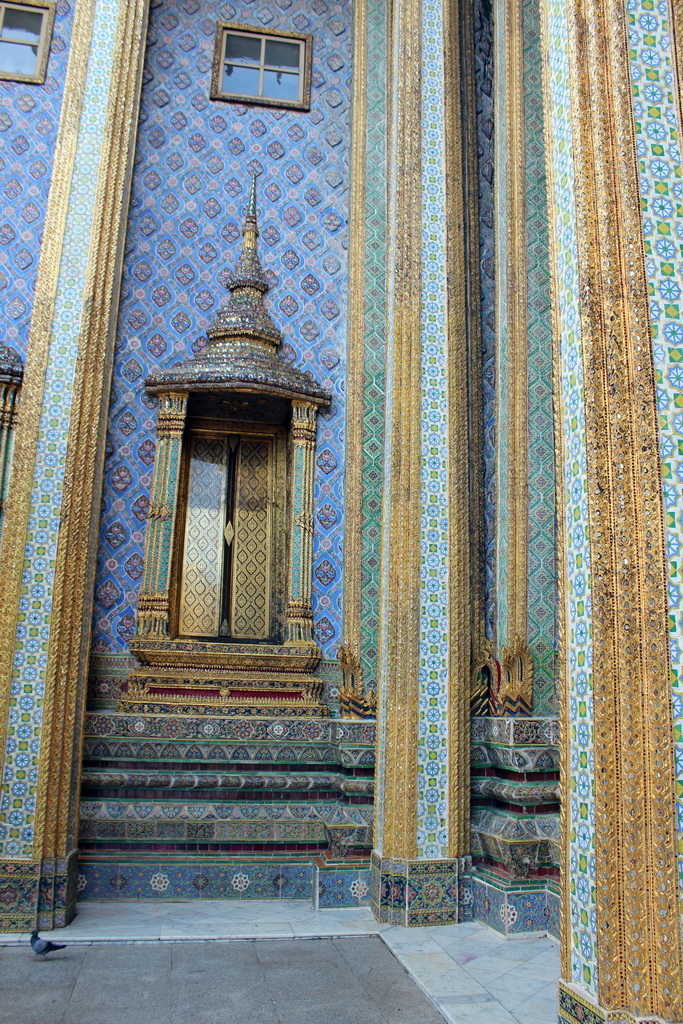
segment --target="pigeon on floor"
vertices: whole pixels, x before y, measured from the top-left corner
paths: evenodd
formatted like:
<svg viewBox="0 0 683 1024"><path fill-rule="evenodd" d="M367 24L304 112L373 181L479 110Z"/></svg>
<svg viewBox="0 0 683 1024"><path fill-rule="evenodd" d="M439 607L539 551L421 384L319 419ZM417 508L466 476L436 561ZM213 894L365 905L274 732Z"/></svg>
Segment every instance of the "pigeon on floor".
<svg viewBox="0 0 683 1024"><path fill-rule="evenodd" d="M44 961L48 953L66 948L65 944L57 944L48 940L42 939L39 935L36 929L31 934L30 943L35 955L33 959L40 959Z"/></svg>

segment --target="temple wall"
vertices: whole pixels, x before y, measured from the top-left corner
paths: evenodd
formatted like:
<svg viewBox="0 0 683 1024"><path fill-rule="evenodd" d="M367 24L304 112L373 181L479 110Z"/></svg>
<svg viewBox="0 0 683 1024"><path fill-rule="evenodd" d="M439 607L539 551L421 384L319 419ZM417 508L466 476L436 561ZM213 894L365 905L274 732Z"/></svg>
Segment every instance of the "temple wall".
<svg viewBox="0 0 683 1024"><path fill-rule="evenodd" d="M74 1L60 0L57 6L45 82L41 84L0 81L0 298L3 312L2 342L12 347L25 359L42 236L51 178L54 151L59 123L71 32Z"/></svg>
<svg viewBox="0 0 683 1024"><path fill-rule="evenodd" d="M346 337L349 96L351 70L351 4L317 0L313 5L285 0L262 7L226 3L218 9L201 0L165 0L151 10L110 405L93 631L93 696L111 697L128 665L127 646L134 630L155 449L155 408L142 387L147 374L195 352L205 343L204 332L225 298L224 273L237 260L242 216L250 175L258 174L260 252L271 286L265 303L284 335L282 355L302 369L308 369L333 395L333 406L320 417L316 468L313 604L316 636L327 659L334 658L340 637L343 563L344 379ZM313 33L311 112L274 109L209 100L209 80L217 20Z"/></svg>

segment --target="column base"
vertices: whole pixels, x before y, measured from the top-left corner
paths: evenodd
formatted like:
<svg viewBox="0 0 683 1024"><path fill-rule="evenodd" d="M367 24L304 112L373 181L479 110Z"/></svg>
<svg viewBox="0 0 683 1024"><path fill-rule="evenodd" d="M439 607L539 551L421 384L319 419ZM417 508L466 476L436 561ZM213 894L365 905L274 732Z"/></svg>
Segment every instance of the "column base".
<svg viewBox="0 0 683 1024"><path fill-rule="evenodd" d="M0 861L0 932L27 932L35 928L47 930L67 925L76 913L78 862L78 851L73 851L68 857L41 861Z"/></svg>
<svg viewBox="0 0 683 1024"><path fill-rule="evenodd" d="M558 880L554 878L507 879L475 864L472 871L471 881L473 902L473 917L507 937L514 935L539 935L548 934L559 940L560 910L560 898Z"/></svg>
<svg viewBox="0 0 683 1024"><path fill-rule="evenodd" d="M559 1024L603 1024L608 1021L612 1024L681 1024L681 1022L670 1020L649 1014L645 1017L636 1016L624 1010L604 1009L584 990L570 983L560 979L559 986Z"/></svg>
<svg viewBox="0 0 683 1024"><path fill-rule="evenodd" d="M470 880L471 858L432 860L404 860L383 858L373 851L370 876L370 895L372 912L378 921L410 927L455 923L472 920L472 897Z"/></svg>

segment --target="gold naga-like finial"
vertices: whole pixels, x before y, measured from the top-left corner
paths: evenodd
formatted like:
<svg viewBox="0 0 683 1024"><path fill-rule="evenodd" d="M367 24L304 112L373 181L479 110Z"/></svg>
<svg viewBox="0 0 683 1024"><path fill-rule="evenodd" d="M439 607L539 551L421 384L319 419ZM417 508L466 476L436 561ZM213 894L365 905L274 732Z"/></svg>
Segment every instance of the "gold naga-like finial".
<svg viewBox="0 0 683 1024"><path fill-rule="evenodd" d="M256 197L257 179L256 174L253 174L252 180L247 208L246 209L246 218L243 233L244 241L243 246L244 250L250 250L256 252L257 248L258 229L257 222L257 201Z"/></svg>

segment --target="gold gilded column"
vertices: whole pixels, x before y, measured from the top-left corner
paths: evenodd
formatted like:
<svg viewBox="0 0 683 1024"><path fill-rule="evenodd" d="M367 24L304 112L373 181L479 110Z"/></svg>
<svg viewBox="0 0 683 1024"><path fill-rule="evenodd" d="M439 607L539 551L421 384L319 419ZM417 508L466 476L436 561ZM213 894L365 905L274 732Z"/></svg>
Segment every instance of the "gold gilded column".
<svg viewBox="0 0 683 1024"><path fill-rule="evenodd" d="M502 257L505 261L497 301L499 344L497 363L500 373L496 436L498 472L498 499L499 529L505 536L498 548L498 571L502 579L501 600L505 607L499 607L499 634L501 670L500 688L492 690L491 708L494 714L530 713L532 704L532 660L527 646L528 564L528 419L527 256L524 55L524 4L519 0L504 0L504 32L499 33L499 47L496 57L505 67L498 80L505 83L504 95L496 97L499 142L505 145L505 157L498 165L506 177L501 186L504 204Z"/></svg>
<svg viewBox="0 0 683 1024"><path fill-rule="evenodd" d="M295 400L292 404L292 417L290 431L291 472L292 486L291 499L290 546L287 611L287 645L313 644L312 577L313 525L313 487L317 405Z"/></svg>
<svg viewBox="0 0 683 1024"><path fill-rule="evenodd" d="M0 594L0 747L4 754L5 785L24 774L22 796L11 786L11 819L4 811L0 880L5 896L0 920L4 931L66 923L74 911L80 756L105 434L122 254L139 99L147 12L145 0L106 6L98 0L77 3L37 281L10 486L12 500L7 508L0 568L3 585ZM20 719L33 767L29 771L15 763L12 730ZM45 568L35 567L33 545L45 546ZM27 653L26 641L36 636L39 654ZM65 381L70 393L68 403L62 398ZM46 465L45 453L56 458Z"/></svg>
<svg viewBox="0 0 683 1024"><path fill-rule="evenodd" d="M187 406L187 392L169 392L161 395L157 423L157 445L154 477L148 519L143 579L138 603L137 636L162 638L169 636L169 590L181 463L182 442Z"/></svg>
<svg viewBox="0 0 683 1024"><path fill-rule="evenodd" d="M670 658L668 639L667 562L658 431L659 425L638 171L639 146L650 145L635 134L627 13L625 0L566 0L571 105L573 163L581 337L592 621L592 758L590 766L574 743L571 724L582 708L565 706L563 793L565 841L568 847L582 827L594 854L592 905L585 918L585 948L595 967L570 977L578 931L568 920L569 889L564 892L563 971L560 995L560 1020L683 1021L681 910L678 870ZM594 828L576 817L574 792L582 783L582 766L594 771ZM564 703L580 672L576 664L566 664ZM565 602L564 643L574 627L571 600ZM643 20L649 22L654 5L642 3ZM652 35L646 57L659 61ZM569 379L568 368L560 364L557 376ZM564 882L573 884L571 861ZM578 412L563 410L566 423ZM566 511L576 523L575 506Z"/></svg>
<svg viewBox="0 0 683 1024"><path fill-rule="evenodd" d="M390 100L387 289L388 332L379 654L378 743L372 889L372 908L378 918L408 925L457 921L461 913L460 896L469 848L469 715L471 627L466 234L466 175L464 166L460 52L462 25L460 4L417 0L400 0L391 8L389 96Z"/></svg>

